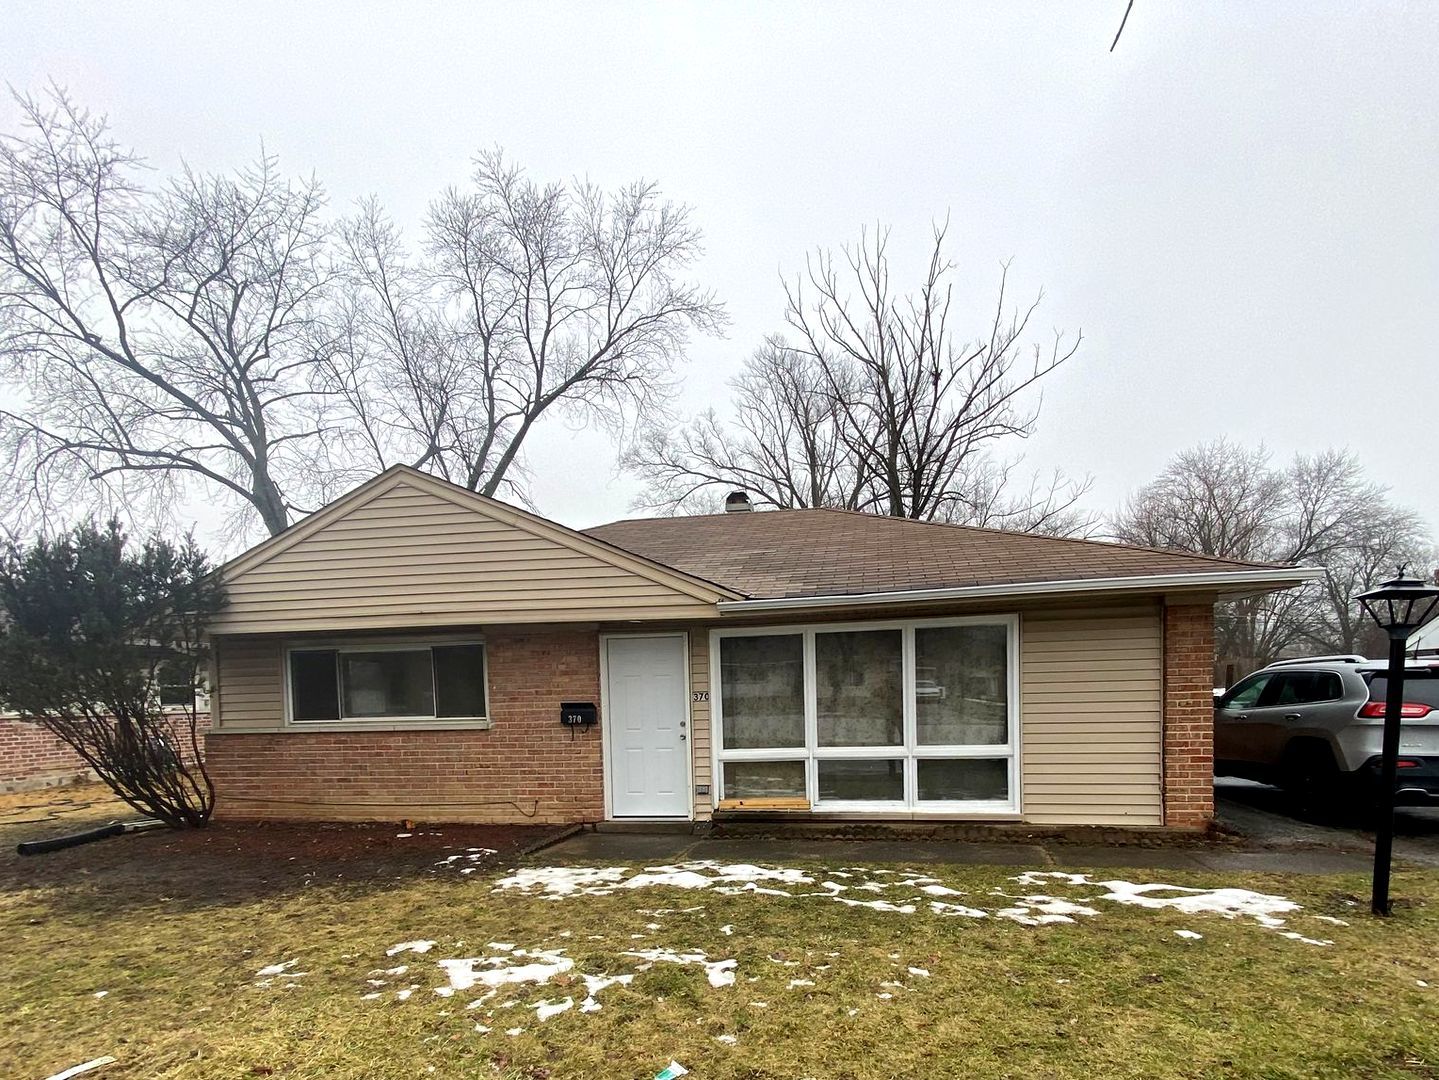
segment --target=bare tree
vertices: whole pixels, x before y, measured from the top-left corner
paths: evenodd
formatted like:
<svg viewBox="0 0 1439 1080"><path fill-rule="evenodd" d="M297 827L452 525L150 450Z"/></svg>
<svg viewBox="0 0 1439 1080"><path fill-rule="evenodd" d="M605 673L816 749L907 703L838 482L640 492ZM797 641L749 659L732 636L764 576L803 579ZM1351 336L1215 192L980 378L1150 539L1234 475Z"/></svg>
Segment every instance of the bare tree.
<svg viewBox="0 0 1439 1080"><path fill-rule="evenodd" d="M620 432L636 416L661 414L671 390L669 376L691 333L721 331L726 317L713 295L682 277L700 253L700 236L687 208L662 201L656 185L640 180L608 194L588 183L537 185L495 151L477 158L471 191L447 190L430 208L421 255L407 253L396 228L371 203L343 231L356 288L345 335L363 355L379 358L375 405L366 415L369 450L378 460L406 460L487 495L506 490L523 495L521 452L539 420L557 410Z"/></svg>
<svg viewBox="0 0 1439 1080"><path fill-rule="evenodd" d="M271 155L231 176L185 172L156 191L141 186L141 162L111 139L106 121L81 110L60 90L44 101L18 96L25 134L0 139L0 379L20 403L0 415L0 441L12 478L11 498L46 511L108 504L131 511L147 495L157 511L182 494L204 490L239 508L232 525L238 530L257 520L273 535L326 494L319 452L337 404L328 368L332 347L319 332L318 310L328 286L321 190L315 181L288 182Z"/></svg>
<svg viewBox="0 0 1439 1080"><path fill-rule="evenodd" d="M1304 549L1296 558L1322 567L1325 571L1308 625L1308 638L1317 649L1328 652L1382 654L1388 642L1354 598L1395 573L1400 565L1414 568L1423 577L1430 577L1437 556L1432 535L1418 514L1393 502L1383 486L1366 479L1356 458L1350 452L1331 450L1313 456L1296 458L1287 473L1295 505L1291 546Z"/></svg>
<svg viewBox="0 0 1439 1080"><path fill-rule="evenodd" d="M744 488L756 504L784 508L827 507L853 508L864 496L868 479L846 447L842 433L843 416L827 390L824 372L809 353L789 347L780 336L769 337L732 382L736 433L731 436L712 409L682 428L648 424L637 444L627 452L625 462L651 481L643 503L654 509L691 511L722 489Z"/></svg>
<svg viewBox="0 0 1439 1080"><path fill-rule="evenodd" d="M925 277L915 293L903 294L891 283L886 231L863 232L859 243L836 256L822 251L808 259L806 274L785 283L790 340L774 336L751 358L735 384L734 434L710 412L677 433L652 429L627 456L627 464L649 481L643 504L659 508L682 508L719 487L744 487L765 503L781 507L834 506L913 518L1070 532L1088 530L1094 519L1076 508L1089 482L1034 478L1026 490L1015 485L1016 463L992 456L996 445L1032 434L1039 413L1036 384L1076 352L1081 338L1057 334L1046 348L1024 344L1039 299L1022 309L1007 309L1007 266L1002 272L995 310L979 337L963 338L950 327L955 264L946 255L946 226L936 226Z"/></svg>
<svg viewBox="0 0 1439 1080"><path fill-rule="evenodd" d="M1229 602L1217 611L1217 650L1221 677L1231 665L1237 675L1296 651L1353 652L1375 647L1354 597L1403 563L1425 564L1434 558L1433 541L1417 515L1393 503L1384 487L1367 479L1357 458L1348 451L1330 450L1311 456L1297 455L1287 468L1276 468L1264 447L1246 448L1223 439L1179 453L1158 478L1129 499L1110 528L1122 541L1242 560L1316 565L1325 568L1325 579L1305 588Z"/></svg>

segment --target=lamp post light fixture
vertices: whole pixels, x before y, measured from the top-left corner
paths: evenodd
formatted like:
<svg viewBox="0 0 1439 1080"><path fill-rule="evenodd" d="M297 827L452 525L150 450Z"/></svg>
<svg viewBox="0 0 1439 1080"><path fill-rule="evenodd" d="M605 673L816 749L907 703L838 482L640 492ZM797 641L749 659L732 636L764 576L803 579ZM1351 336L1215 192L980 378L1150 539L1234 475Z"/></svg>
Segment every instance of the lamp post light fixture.
<svg viewBox="0 0 1439 1080"><path fill-rule="evenodd" d="M1375 857L1371 909L1375 915L1390 915L1389 887L1392 855L1395 794L1403 701L1406 643L1408 637L1428 620L1439 605L1439 587L1405 576L1402 565L1397 577L1359 595L1358 600L1390 641L1387 675L1387 689L1378 798L1379 819L1376 826Z"/></svg>

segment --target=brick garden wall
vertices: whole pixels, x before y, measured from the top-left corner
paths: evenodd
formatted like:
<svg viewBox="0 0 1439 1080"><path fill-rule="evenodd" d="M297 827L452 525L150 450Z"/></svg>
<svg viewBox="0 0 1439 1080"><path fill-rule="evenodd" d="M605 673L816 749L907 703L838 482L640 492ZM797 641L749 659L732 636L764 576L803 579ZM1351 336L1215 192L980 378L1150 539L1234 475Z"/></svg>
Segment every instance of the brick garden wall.
<svg viewBox="0 0 1439 1080"><path fill-rule="evenodd" d="M15 791L77 780L89 776L88 766L64 743L38 724L14 719L0 719L0 790Z"/></svg>
<svg viewBox="0 0 1439 1080"><path fill-rule="evenodd" d="M1213 705L1214 627L1213 604L1166 606L1164 617L1164 700L1163 775L1165 825L1179 828L1204 828L1213 817Z"/></svg>
<svg viewBox="0 0 1439 1080"><path fill-rule="evenodd" d="M82 759L61 740L39 724L12 718L0 719L0 791L20 791L89 779L92 773ZM186 731L176 731L177 748L187 762L193 756L184 744L188 736ZM201 749L203 754L205 732L209 726L209 715L201 713L197 718L201 734Z"/></svg>
<svg viewBox="0 0 1439 1080"><path fill-rule="evenodd" d="M573 732L559 724L560 701L600 701L598 634L593 630L490 632L486 634L491 728L484 730L336 731L252 733L217 732L210 738L206 760L217 787L217 818L236 820L280 819L506 823L565 823L603 819L602 741L598 727Z"/></svg>

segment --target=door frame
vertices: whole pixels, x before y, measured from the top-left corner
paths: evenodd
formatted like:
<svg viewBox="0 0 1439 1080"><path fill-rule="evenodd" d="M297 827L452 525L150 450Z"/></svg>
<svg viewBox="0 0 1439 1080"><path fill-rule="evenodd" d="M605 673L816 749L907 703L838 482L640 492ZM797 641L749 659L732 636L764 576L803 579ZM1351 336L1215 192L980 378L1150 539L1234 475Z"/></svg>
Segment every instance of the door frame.
<svg viewBox="0 0 1439 1080"><path fill-rule="evenodd" d="M655 631L651 632L620 632L599 634L601 705L602 774L605 819L631 821L693 821L695 812L694 777L694 727L692 717L692 686L689 633L685 631ZM685 779L687 798L685 815L663 816L628 815L617 819L613 809L611 756L612 742L609 733L608 706L611 700L608 674L609 642L613 639L638 639L671 638L680 640L682 647L682 674L686 749L684 755L686 764Z"/></svg>

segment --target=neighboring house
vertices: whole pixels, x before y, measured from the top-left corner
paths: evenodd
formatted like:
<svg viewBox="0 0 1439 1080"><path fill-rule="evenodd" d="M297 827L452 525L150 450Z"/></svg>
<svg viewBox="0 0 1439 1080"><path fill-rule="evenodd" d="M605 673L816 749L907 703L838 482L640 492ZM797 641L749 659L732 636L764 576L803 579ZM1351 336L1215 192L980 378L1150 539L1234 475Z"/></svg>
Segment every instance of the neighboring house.
<svg viewBox="0 0 1439 1080"><path fill-rule="evenodd" d="M92 781L96 778L94 772L71 747L38 722L23 720L14 714L0 713L0 794ZM161 686L159 690L160 703L166 712L183 714L193 697L202 754L205 733L209 726L209 703L207 695L188 686ZM180 753L188 760L194 755L177 732Z"/></svg>
<svg viewBox="0 0 1439 1080"><path fill-rule="evenodd" d="M207 750L221 817L523 822L709 818L717 813L1200 828L1212 814L1213 606L1217 598L1293 587L1314 572L1160 551L826 510L752 512L626 521L578 532L405 467L396 467L224 566L230 603L213 622L212 729Z"/></svg>

